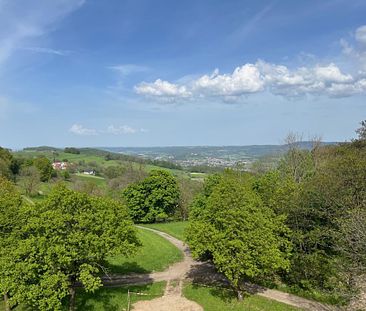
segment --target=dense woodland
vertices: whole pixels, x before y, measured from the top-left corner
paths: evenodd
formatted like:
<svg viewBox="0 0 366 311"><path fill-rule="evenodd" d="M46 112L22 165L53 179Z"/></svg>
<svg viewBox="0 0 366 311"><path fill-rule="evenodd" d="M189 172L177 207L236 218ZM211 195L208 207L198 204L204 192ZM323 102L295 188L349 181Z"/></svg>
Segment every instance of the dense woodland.
<svg viewBox="0 0 366 311"><path fill-rule="evenodd" d="M51 159L45 156L19 157L4 148L0 148L0 248L0 289L8 310L20 304L32 306L36 310L60 310L66 305L73 311L75 307L75 285L80 284L92 292L102 286L101 277L105 272L106 256L117 254L132 255L140 245L133 223L150 223L177 220L190 220L185 235L194 257L204 260L211 260L217 269L226 276L239 299L243 299L244 283L249 282L281 288L330 303L345 304L356 295L366 269L366 122L362 122L356 139L347 143L324 146L315 141L311 150L301 149L295 136L288 139L288 150L276 167L263 165L259 162L249 171L234 169L209 175L203 183L173 173L167 169L146 169L147 163L136 163L120 156L107 153L102 155L109 165L81 161L61 172L53 171ZM85 168L95 168L103 178L94 177L96 181L103 180L103 188L95 182L79 180L76 172ZM67 148L62 152L80 156L80 149ZM48 184L49 192L40 191Z"/></svg>

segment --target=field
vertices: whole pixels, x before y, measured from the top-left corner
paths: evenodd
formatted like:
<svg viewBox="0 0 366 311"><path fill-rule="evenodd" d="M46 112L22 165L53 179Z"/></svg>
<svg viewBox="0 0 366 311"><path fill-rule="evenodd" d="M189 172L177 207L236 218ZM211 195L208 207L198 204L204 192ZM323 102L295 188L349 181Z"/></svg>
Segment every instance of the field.
<svg viewBox="0 0 366 311"><path fill-rule="evenodd" d="M52 161L55 159L62 160L60 161L66 160L71 163L77 163L81 162L90 163L94 163L104 168L111 166L122 165L132 165L133 169L138 169L141 167L147 172L158 169L170 171L174 176L185 178L190 178L189 173L182 170L166 168L150 164L143 164L139 163L133 159L127 160L106 160L102 150L93 149L87 150L82 150L80 154L66 153L60 150L55 153L49 150L36 151L34 150L26 150L14 152L14 156L18 157L31 158L35 158L40 156L44 156Z"/></svg>
<svg viewBox="0 0 366 311"><path fill-rule="evenodd" d="M183 254L172 244L160 236L150 231L142 229L138 229L138 235L143 245L140 249L137 254L132 257L127 258L119 256L108 259L108 267L111 273L120 273L124 274L133 272L138 273L146 273L154 271L162 271L170 265L183 259Z"/></svg>
<svg viewBox="0 0 366 311"><path fill-rule="evenodd" d="M190 284L186 284L183 291L185 297L198 303L203 307L205 311L220 311L224 310L239 311L295 311L300 309L255 295L246 296L242 302L239 302L236 298L235 294L230 290L218 289L195 285Z"/></svg>
<svg viewBox="0 0 366 311"><path fill-rule="evenodd" d="M143 225L143 226L161 231L169 234L172 236L176 237L177 239L184 240L184 231L188 224L188 222L186 221L179 221L181 222L176 222L160 223Z"/></svg>

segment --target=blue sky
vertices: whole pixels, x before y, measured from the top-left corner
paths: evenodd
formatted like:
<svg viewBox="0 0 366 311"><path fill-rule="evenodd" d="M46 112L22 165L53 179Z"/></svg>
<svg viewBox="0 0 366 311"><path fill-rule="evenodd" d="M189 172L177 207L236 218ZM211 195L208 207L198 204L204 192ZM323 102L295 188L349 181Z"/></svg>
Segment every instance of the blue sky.
<svg viewBox="0 0 366 311"><path fill-rule="evenodd" d="M342 141L352 138L361 120L366 118L366 2L362 0L298 1L189 0L185 1L141 0L84 0L33 0L29 1L0 0L0 145L12 148L40 145L65 146L139 146L279 144L290 131L302 134L305 139L320 135L325 141Z"/></svg>

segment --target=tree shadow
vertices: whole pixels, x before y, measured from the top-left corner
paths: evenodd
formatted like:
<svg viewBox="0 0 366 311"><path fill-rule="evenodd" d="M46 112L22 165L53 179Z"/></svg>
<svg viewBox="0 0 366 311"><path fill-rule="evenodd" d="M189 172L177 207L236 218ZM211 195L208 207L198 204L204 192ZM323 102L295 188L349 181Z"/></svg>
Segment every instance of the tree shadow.
<svg viewBox="0 0 366 311"><path fill-rule="evenodd" d="M150 271L148 271L144 268L139 265L136 261L132 262L124 262L124 263L120 265L116 264L107 263L106 266L107 271L112 274L113 273L123 274L138 273L143 274L150 273Z"/></svg>
<svg viewBox="0 0 366 311"><path fill-rule="evenodd" d="M210 287L210 293L214 296L219 298L226 303L237 299L237 294L224 274L218 271L215 267L211 261L205 261L193 266L187 274L187 278L191 281L193 288L198 288L201 286L205 286ZM244 297L256 294L264 291L266 289L259 285L254 284L250 282L246 282L242 281L240 285Z"/></svg>

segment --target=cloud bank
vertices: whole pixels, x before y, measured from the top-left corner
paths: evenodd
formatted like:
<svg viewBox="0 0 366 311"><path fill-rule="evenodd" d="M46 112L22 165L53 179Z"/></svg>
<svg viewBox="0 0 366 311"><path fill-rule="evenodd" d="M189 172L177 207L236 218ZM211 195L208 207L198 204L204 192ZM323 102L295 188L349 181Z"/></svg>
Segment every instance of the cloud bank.
<svg viewBox="0 0 366 311"><path fill-rule="evenodd" d="M334 62L329 62L325 64L318 64L311 66L304 66L296 68L290 68L284 65L270 63L259 59L256 63L247 63L234 69L233 73L220 73L217 68L212 74L206 74L198 78L182 83L176 83L159 79L153 82L142 82L134 87L135 93L152 98L171 101L179 99L190 99L195 100L205 98L227 98L234 99L266 91L286 97L296 97L308 95L324 96L332 98L337 97L345 97L366 93L366 71L359 70L355 73L346 73ZM358 68L366 68L366 25L358 28L354 34L355 46L342 39L341 44L344 54L351 56L357 61Z"/></svg>

